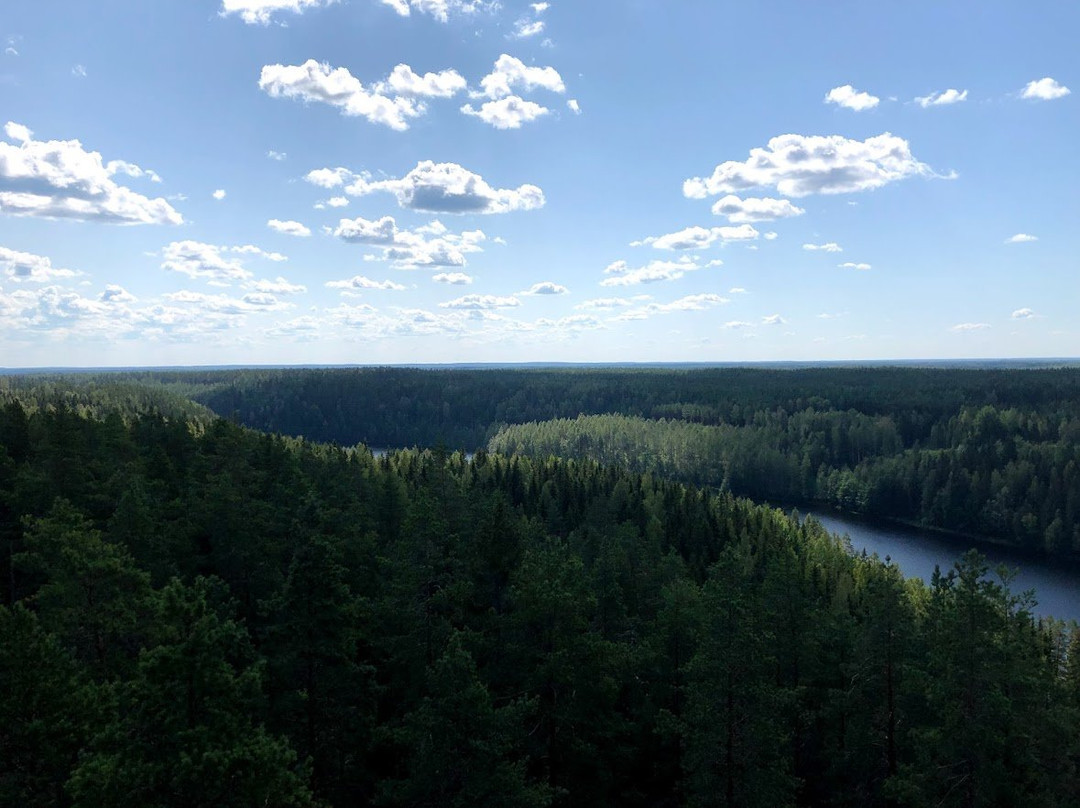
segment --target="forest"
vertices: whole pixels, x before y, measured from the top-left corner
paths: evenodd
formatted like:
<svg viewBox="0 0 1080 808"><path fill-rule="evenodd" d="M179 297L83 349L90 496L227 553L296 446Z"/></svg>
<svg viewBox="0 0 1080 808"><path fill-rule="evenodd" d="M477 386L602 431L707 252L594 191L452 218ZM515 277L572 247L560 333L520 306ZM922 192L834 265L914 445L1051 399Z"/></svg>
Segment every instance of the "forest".
<svg viewBox="0 0 1080 808"><path fill-rule="evenodd" d="M1034 553L1080 562L1080 367L883 367L701 368L411 369L405 368L173 371L55 377L0 377L0 395L38 402L60 400L81 411L91 411L120 384L128 411L152 410L203 421L216 415L259 430L351 447L359 443L378 448L436 447L592 459L785 506L822 504L869 516L897 520L958 534L961 552L973 535Z"/></svg>
<svg viewBox="0 0 1080 808"><path fill-rule="evenodd" d="M893 564L857 553L814 521L746 499L753 486L790 485L815 498L831 484L887 490L872 474L945 474L931 488L978 473L993 491L1029 467L1028 493L1001 506L1040 519L1046 506L1071 530L1080 376L1074 371L832 370L809 374L639 371L240 371L0 379L0 805L23 806L628 806L1074 806L1080 803L1080 633L1075 625L1034 617L1030 595L1011 591L1009 570L992 570L972 551L928 582L904 578ZM375 456L357 435L374 447L418 446ZM844 505L866 508L875 500L867 493ZM800 474L780 473L798 453Z"/></svg>

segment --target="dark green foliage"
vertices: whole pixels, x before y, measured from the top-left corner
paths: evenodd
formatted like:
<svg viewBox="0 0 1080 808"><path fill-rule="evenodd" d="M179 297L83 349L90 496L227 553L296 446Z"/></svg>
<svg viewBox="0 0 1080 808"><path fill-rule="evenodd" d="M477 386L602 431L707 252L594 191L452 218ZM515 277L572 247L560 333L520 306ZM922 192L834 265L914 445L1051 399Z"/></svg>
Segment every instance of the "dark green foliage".
<svg viewBox="0 0 1080 808"><path fill-rule="evenodd" d="M589 460L412 450L383 456L256 433L224 421L192 426L160 416L90 418L67 409L0 409L0 535L6 543L6 604L0 613L0 804L39 806L665 806L1073 806L1080 797L1080 635L1074 626L1034 620L1028 603L971 556L927 587L874 558L855 557L818 525L732 496ZM1009 428L984 415L973 429L997 441Z"/></svg>
<svg viewBox="0 0 1080 808"><path fill-rule="evenodd" d="M258 721L262 673L243 628L229 617L225 587L218 582L199 577L190 587L176 580L158 593L153 638L141 655L135 675L120 687L118 710L113 722L102 727L74 772L69 786L76 806L168 806L208 808L223 806L272 806L279 808L310 805L312 800L295 765L296 756L285 739L272 737Z"/></svg>

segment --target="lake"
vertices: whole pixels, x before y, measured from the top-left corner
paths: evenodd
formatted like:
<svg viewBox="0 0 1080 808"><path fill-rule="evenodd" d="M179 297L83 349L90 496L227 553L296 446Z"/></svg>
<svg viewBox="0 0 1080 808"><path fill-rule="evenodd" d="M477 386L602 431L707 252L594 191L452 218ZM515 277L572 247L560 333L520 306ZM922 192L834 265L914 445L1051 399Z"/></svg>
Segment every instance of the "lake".
<svg viewBox="0 0 1080 808"><path fill-rule="evenodd" d="M946 572L962 554L972 547L962 539L896 524L864 519L831 511L810 509L810 513L832 532L848 536L856 553L864 549L869 554L875 553L883 559L889 555L906 577L918 577L929 583L936 565ZM1019 571L1009 588L1016 593L1034 588L1037 602L1035 612L1040 615L1080 621L1080 569L1057 562L1025 556L1009 549L984 544L977 547L987 559L993 572L1000 563Z"/></svg>

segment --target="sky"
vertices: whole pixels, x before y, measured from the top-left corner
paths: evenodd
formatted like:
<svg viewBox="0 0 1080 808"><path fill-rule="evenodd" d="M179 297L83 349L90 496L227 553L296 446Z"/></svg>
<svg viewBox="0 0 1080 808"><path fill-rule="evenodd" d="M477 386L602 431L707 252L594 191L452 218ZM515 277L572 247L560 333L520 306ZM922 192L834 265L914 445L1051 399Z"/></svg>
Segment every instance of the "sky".
<svg viewBox="0 0 1080 808"><path fill-rule="evenodd" d="M760 4L689 0L502 0L8 0L0 18L0 367L511 362L802 361L1080 356L1080 202L1078 3L937 0L900 3L788 0Z"/></svg>

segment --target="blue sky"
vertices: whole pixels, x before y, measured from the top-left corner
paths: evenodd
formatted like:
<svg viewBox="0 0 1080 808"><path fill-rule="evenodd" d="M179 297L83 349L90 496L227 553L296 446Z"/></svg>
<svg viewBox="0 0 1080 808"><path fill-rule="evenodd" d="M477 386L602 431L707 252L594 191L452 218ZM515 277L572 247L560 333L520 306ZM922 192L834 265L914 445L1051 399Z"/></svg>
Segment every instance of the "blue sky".
<svg viewBox="0 0 1080 808"><path fill-rule="evenodd" d="M0 20L0 366L569 361L701 361L1080 356L1077 202L1080 5L1003 2L777 2L762 4L609 0L492 3L479 0L104 0L96 2L6 2Z"/></svg>

